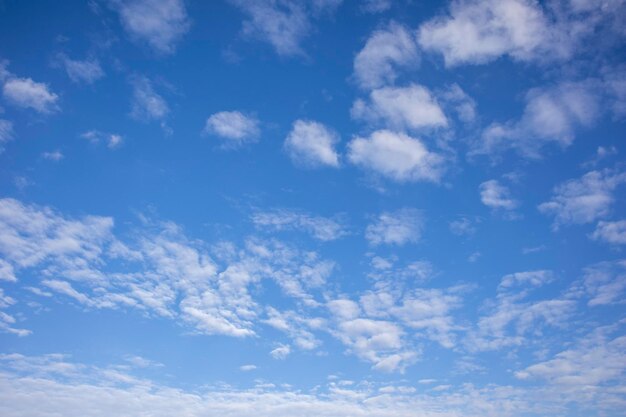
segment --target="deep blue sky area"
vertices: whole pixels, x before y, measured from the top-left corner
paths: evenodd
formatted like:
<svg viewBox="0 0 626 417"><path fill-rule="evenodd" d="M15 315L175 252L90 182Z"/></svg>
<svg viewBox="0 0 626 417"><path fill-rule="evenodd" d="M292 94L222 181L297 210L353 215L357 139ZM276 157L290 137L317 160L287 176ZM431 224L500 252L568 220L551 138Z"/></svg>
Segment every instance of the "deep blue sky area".
<svg viewBox="0 0 626 417"><path fill-rule="evenodd" d="M626 173L624 137L626 130L626 2L622 0L222 0L106 0L34 1L0 0L0 416L224 416L423 417L622 416L626 405Z"/></svg>

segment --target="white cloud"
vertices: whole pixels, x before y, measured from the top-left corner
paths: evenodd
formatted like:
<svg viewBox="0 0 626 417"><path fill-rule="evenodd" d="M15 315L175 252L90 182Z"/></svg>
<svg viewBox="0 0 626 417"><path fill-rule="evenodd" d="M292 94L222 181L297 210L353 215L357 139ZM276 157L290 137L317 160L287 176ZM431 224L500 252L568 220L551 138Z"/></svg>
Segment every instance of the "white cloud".
<svg viewBox="0 0 626 417"><path fill-rule="evenodd" d="M58 150L54 150L56 151L44 152L42 153L42 157L45 159L57 162L63 159L64 157L63 153Z"/></svg>
<svg viewBox="0 0 626 417"><path fill-rule="evenodd" d="M155 92L151 82L148 78L141 76L133 78L132 83L133 91L131 107L131 114L134 118L142 120L162 120L169 112L169 108L166 101L160 95Z"/></svg>
<svg viewBox="0 0 626 417"><path fill-rule="evenodd" d="M257 369L257 366L255 365L249 364L247 365L243 365L239 367L240 370L244 372L246 372L253 371Z"/></svg>
<svg viewBox="0 0 626 417"><path fill-rule="evenodd" d="M97 130L91 130L81 134L80 136L94 144L102 142L106 143L107 147L111 149L115 149L119 147L123 142L123 137L118 134L102 132ZM52 154L47 157L50 159L57 154Z"/></svg>
<svg viewBox="0 0 626 417"><path fill-rule="evenodd" d="M579 408L592 404L596 404L595 409L611 408L612 404L623 406L623 397L617 398L619 392L623 392L624 384L624 374L626 370L626 336L621 336L610 338L606 328L600 328L574 343L566 350L559 352L551 359L531 365L522 370L515 373L516 378L527 381L542 380L548 384L546 391L553 389L568 399L573 406Z"/></svg>
<svg viewBox="0 0 626 417"><path fill-rule="evenodd" d="M213 114L208 118L204 129L205 133L213 134L223 139L223 146L226 148L237 148L249 143L256 142L260 133L259 122L255 117L244 114L238 111L224 111Z"/></svg>
<svg viewBox="0 0 626 417"><path fill-rule="evenodd" d="M555 216L554 223L555 228L567 224L580 224L589 223L608 215L614 200L613 191L619 185L626 182L626 173L607 170L601 171L590 171L580 178L567 181L555 187L553 196L550 201L542 203L538 207L542 213Z"/></svg>
<svg viewBox="0 0 626 417"><path fill-rule="evenodd" d="M567 325L568 321L575 312L576 301L567 297L562 297L540 300L528 300L531 291L543 286L552 281L553 277L551 271L539 270L506 275L501 280L495 300L485 302L486 312L478 320L475 328L468 332L465 342L466 347L471 351L485 351L528 346L530 336L533 344L545 343L544 339L536 337L543 334L546 327L553 328L561 328Z"/></svg>
<svg viewBox="0 0 626 417"><path fill-rule="evenodd" d="M291 352L290 346L288 345L281 344L281 345L271 351L270 354L274 359L285 359L288 357Z"/></svg>
<svg viewBox="0 0 626 417"><path fill-rule="evenodd" d="M385 87L374 90L370 93L369 102L359 99L354 102L351 111L352 118L366 121L373 124L381 122L392 128L399 129L416 129L447 127L448 123L447 119L438 103L429 90L422 86L416 84L412 84L406 87Z"/></svg>
<svg viewBox="0 0 626 417"><path fill-rule="evenodd" d="M362 50L356 56L354 62L354 77L361 88L368 89L377 88L394 83L398 76L398 69L415 66L419 61L416 43L412 34L406 27L393 23L388 28L376 30L371 34Z"/></svg>
<svg viewBox="0 0 626 417"><path fill-rule="evenodd" d="M73 82L91 84L101 78L105 75L98 60L92 58L84 60L74 60L61 53L58 57L66 72L69 77Z"/></svg>
<svg viewBox="0 0 626 417"><path fill-rule="evenodd" d="M190 24L183 0L111 0L112 6L118 11L122 25L130 37L134 40L146 44L156 52L160 54L170 54L174 52L177 44L189 29Z"/></svg>
<svg viewBox="0 0 626 417"><path fill-rule="evenodd" d="M4 143L8 142L14 139L14 133L13 126L12 122L9 121L4 119L0 119L0 150L1 148L1 144Z"/></svg>
<svg viewBox="0 0 626 417"><path fill-rule="evenodd" d="M438 94L441 101L453 108L460 120L465 123L472 123L476 118L476 102L457 84L452 84Z"/></svg>
<svg viewBox="0 0 626 417"><path fill-rule="evenodd" d="M602 262L585 268L582 283L585 293L591 298L588 302L588 306L601 306L624 303L624 295L626 295L626 260L620 260L612 262Z"/></svg>
<svg viewBox="0 0 626 417"><path fill-rule="evenodd" d="M458 236L468 236L472 235L477 231L476 226L477 220L472 219L468 217L463 217L452 221L448 223L450 231L454 234Z"/></svg>
<svg viewBox="0 0 626 417"><path fill-rule="evenodd" d="M179 227L172 223L147 224L132 233L133 239L127 242L119 241L113 233L113 219L105 217L88 216L80 219L68 219L49 208L25 205L15 200L0 200L0 256L9 264L1 267L5 279L18 278L26 268L38 271L42 286L86 308L132 308L151 316L168 318L189 326L199 333L244 337L254 335L260 309L249 288L265 280L273 280L286 296L300 300L305 307L319 305L312 292L322 289L335 264L321 259L316 252L301 251L275 241L250 240L240 249L228 255L218 263L210 256L204 243L187 238ZM300 331L298 336L302 346L313 343L315 338Z"/></svg>
<svg viewBox="0 0 626 417"><path fill-rule="evenodd" d="M386 212L379 214L375 222L367 226L365 233L366 238L372 245L387 244L397 245L401 246L407 243L414 243L419 241L421 237L423 226L423 215L419 210L408 208L405 208L391 212Z"/></svg>
<svg viewBox="0 0 626 417"><path fill-rule="evenodd" d="M319 386L314 390L294 390L266 382L247 388L238 389L230 386L217 388L197 387L187 390L163 385L158 382L134 376L135 370L113 365L99 367L78 363L63 355L53 354L36 357L11 354L0 356L0 400L6 417L28 416L42 417L54 414L69 417L93 417L105 415L138 415L145 414L156 417L179 415L197 417L215 414L239 417L254 415L261 417L286 417L290 416L315 417L365 416L370 417L412 417L418 410L420 417L481 417L490 416L513 417L520 414L548 415L556 407L565 407L569 398L561 399L554 391L548 396L541 390L515 388L493 384L483 387L472 384L454 385L446 392L428 393L403 384L399 385L385 381L383 385L373 382L347 385L333 382ZM619 402L609 401L603 409L621 411ZM600 404L597 399L588 406L596 407ZM387 363L395 362L396 358L391 357ZM616 343L610 350L620 348ZM613 354L610 359L620 359ZM615 399L617 394L608 398Z"/></svg>
<svg viewBox="0 0 626 417"><path fill-rule="evenodd" d="M311 23L304 2L291 0L230 0L233 4L242 10L250 19L243 22L243 31L244 35L262 40L271 44L279 55L288 56L304 54L299 43L310 33Z"/></svg>
<svg viewBox="0 0 626 417"><path fill-rule="evenodd" d="M504 124L498 123L493 123L485 129L479 141L474 144L471 154L496 154L507 149L515 149L523 156L531 158L539 158L542 147L550 143L555 143L563 147L570 145L574 139L576 127L590 127L599 115L598 99L593 82L581 82L577 83L563 83L553 88L539 88L530 90L526 95L526 104L522 117L516 121L510 121Z"/></svg>
<svg viewBox="0 0 626 417"><path fill-rule="evenodd" d="M3 90L4 98L11 104L17 107L26 108L30 108L40 113L47 114L54 112L58 110L58 96L50 90L47 84L35 82L30 78L17 78L11 77L4 83Z"/></svg>
<svg viewBox="0 0 626 417"><path fill-rule="evenodd" d="M489 180L480 184L479 189L482 203L491 208L496 209L513 210L518 206L518 202L514 200L510 197L510 192L507 187L503 186L496 180Z"/></svg>
<svg viewBox="0 0 626 417"><path fill-rule="evenodd" d="M438 183L444 171L444 158L439 154L429 151L420 140L407 135L386 130L380 130L372 133L369 138L356 137L348 145L348 159L354 164L399 182L429 181Z"/></svg>
<svg viewBox="0 0 626 417"><path fill-rule="evenodd" d="M319 216L316 216L291 210L281 209L276 210L259 212L254 213L251 218L256 227L279 231L288 230L301 230L322 241L331 241L346 236L348 232L343 224L333 219Z"/></svg>
<svg viewBox="0 0 626 417"><path fill-rule="evenodd" d="M622 220L618 221L600 221L597 226L591 237L596 240L602 240L609 243L614 244L626 244L626 220Z"/></svg>
<svg viewBox="0 0 626 417"><path fill-rule="evenodd" d="M285 139L284 146L290 157L295 163L308 168L316 168L326 166L339 167L339 156L334 147L339 140L339 136L332 130L320 123L312 121L298 120L293 125L292 130Z"/></svg>
<svg viewBox="0 0 626 417"><path fill-rule="evenodd" d="M554 25L553 26L539 4L529 0L493 0L479 1L475 0L463 1L455 0L451 3L449 15L437 17L421 25L419 29L418 40L423 49L442 53L447 67L465 63L474 64L486 63L504 55L510 55L514 60L529 61L540 57L552 59L569 57L572 46L569 38Z"/></svg>

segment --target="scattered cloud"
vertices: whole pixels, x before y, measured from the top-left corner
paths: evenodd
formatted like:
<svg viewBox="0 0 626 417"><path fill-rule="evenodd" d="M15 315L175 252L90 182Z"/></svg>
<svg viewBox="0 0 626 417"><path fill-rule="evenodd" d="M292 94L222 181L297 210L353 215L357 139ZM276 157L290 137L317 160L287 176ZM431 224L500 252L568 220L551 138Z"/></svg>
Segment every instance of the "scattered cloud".
<svg viewBox="0 0 626 417"><path fill-rule="evenodd" d="M152 83L148 78L141 76L137 76L132 79L131 83L133 88L131 108L131 116L139 120L151 121L152 120L163 120L169 112L169 108L164 98L155 92Z"/></svg>
<svg viewBox="0 0 626 417"><path fill-rule="evenodd" d="M55 151L43 152L41 156L45 159L57 162L63 159L64 157L63 153L62 152L58 150L53 150Z"/></svg>
<svg viewBox="0 0 626 417"><path fill-rule="evenodd" d="M423 49L442 54L446 65L450 67L462 64L483 64L494 60L503 55L507 55L518 61L531 61L539 59L547 59L568 58L572 52L573 41L564 30L552 23L539 3L525 0L495 0L479 1L475 0L463 1L456 0L451 2L449 13L432 19L421 25L418 30L418 41Z"/></svg>
<svg viewBox="0 0 626 417"><path fill-rule="evenodd" d="M356 56L354 62L354 77L360 88L369 89L379 88L387 85L393 84L398 77L398 69L415 67L420 62L416 44L413 36L409 29L396 23L392 23L386 28L376 30L371 34L362 50Z"/></svg>
<svg viewBox="0 0 626 417"><path fill-rule="evenodd" d="M506 186L502 185L496 180L489 180L480 184L479 189L481 200L483 204L493 209L513 210L518 206L518 202L510 197L510 191Z"/></svg>
<svg viewBox="0 0 626 417"><path fill-rule="evenodd" d="M97 144L101 142L105 143L109 149L115 149L119 147L123 142L123 137L118 134L108 133L96 130L91 130L80 134L81 138L85 139L94 144Z"/></svg>
<svg viewBox="0 0 626 417"><path fill-rule="evenodd" d="M190 27L184 0L110 0L110 4L119 14L121 24L127 33L134 41L145 44L158 54L167 55L174 53L177 45Z"/></svg>
<svg viewBox="0 0 626 417"><path fill-rule="evenodd" d="M412 84L406 87L385 87L374 90L370 93L369 102L359 99L354 102L351 111L351 115L354 119L367 121L372 124L377 124L381 122L392 129L404 129L417 130L421 129L446 127L448 123L447 119L437 101L427 88L416 84Z"/></svg>
<svg viewBox="0 0 626 417"><path fill-rule="evenodd" d="M19 78L11 77L3 84L3 95L6 101L17 107L24 108L29 108L43 114L49 114L59 110L58 103L59 96L52 92L49 88L47 84L36 82L29 78Z"/></svg>
<svg viewBox="0 0 626 417"><path fill-rule="evenodd" d="M217 136L222 140L224 149L235 149L250 143L256 142L260 134L259 122L255 117L244 114L238 111L223 111L211 115L207 120L205 125L204 132L210 134Z"/></svg>
<svg viewBox="0 0 626 417"><path fill-rule="evenodd" d="M626 244L626 220L621 220L619 221L600 221L597 226L591 237L596 240L601 240L611 244Z"/></svg>
<svg viewBox="0 0 626 417"><path fill-rule="evenodd" d="M64 54L59 54L57 58L71 80L76 83L80 83L91 84L105 76L105 74L98 60L94 58L89 58L85 60L75 60L70 58Z"/></svg>
<svg viewBox="0 0 626 417"><path fill-rule="evenodd" d="M338 239L345 236L349 233L346 228L341 222L331 218L322 217L287 209L275 209L277 210L255 212L250 218L256 227L275 231L296 230L306 232L316 239L323 241L330 241Z"/></svg>
<svg viewBox="0 0 626 417"><path fill-rule="evenodd" d="M372 245L387 244L397 245L401 246L407 243L415 243L419 241L421 237L423 228L423 215L421 211L410 208L405 208L391 212L384 212L377 216L376 220L366 227L365 237Z"/></svg>
<svg viewBox="0 0 626 417"><path fill-rule="evenodd" d="M294 123L291 131L286 138L284 144L285 149L294 163L307 168L318 168L326 166L335 167L339 167L339 155L335 149L335 145L339 142L339 138L338 134L324 125L315 121L297 120Z"/></svg>
<svg viewBox="0 0 626 417"><path fill-rule="evenodd" d="M508 149L514 149L524 157L533 158L539 158L543 147L550 143L555 143L563 147L570 145L573 141L575 136L575 129L580 126L587 127L591 126L599 116L598 97L594 91L593 82L581 82L577 83L563 83L553 88L538 88L530 90L526 95L526 104L522 117L516 121L510 121L504 124L498 123L493 123L484 130L480 139L475 144L470 154L475 155L479 154L496 155Z"/></svg>
<svg viewBox="0 0 626 417"><path fill-rule="evenodd" d="M429 151L420 140L403 133L394 132L387 130L380 130L372 133L368 138L357 137L348 143L348 158L351 163L398 182L409 182L422 181L439 182L445 170L443 157L436 153Z"/></svg>
<svg viewBox="0 0 626 417"><path fill-rule="evenodd" d="M538 208L543 214L555 216L553 225L555 229L561 225L590 223L609 214L615 199L613 193L616 187L626 182L626 173L606 169L601 171L591 171L585 174L579 179L569 180L555 187L553 196L550 200L539 205Z"/></svg>

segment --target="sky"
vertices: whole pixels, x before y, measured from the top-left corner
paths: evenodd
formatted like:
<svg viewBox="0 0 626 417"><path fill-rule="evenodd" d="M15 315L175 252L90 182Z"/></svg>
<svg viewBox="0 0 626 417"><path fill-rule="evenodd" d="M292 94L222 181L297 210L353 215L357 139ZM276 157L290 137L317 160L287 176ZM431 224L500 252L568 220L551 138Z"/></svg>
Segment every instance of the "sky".
<svg viewBox="0 0 626 417"><path fill-rule="evenodd" d="M0 0L0 416L77 416L440 417L625 416L626 389L626 0L209 0L94 0L36 1Z"/></svg>

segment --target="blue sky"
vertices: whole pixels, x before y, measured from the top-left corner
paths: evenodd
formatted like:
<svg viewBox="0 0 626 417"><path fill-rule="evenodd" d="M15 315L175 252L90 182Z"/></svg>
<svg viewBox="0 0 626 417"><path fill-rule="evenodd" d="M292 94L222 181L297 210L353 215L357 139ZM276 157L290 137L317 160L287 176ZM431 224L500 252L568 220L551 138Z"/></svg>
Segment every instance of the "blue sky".
<svg viewBox="0 0 626 417"><path fill-rule="evenodd" d="M622 0L458 0L448 1L336 0L103 0L55 2L3 0L0 7L0 412L4 416L295 416L621 416L626 408L626 165L623 158L626 111L626 3Z"/></svg>

